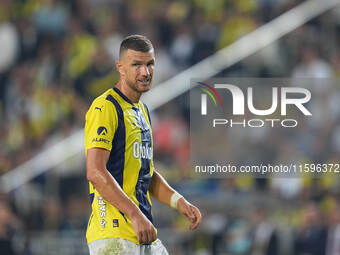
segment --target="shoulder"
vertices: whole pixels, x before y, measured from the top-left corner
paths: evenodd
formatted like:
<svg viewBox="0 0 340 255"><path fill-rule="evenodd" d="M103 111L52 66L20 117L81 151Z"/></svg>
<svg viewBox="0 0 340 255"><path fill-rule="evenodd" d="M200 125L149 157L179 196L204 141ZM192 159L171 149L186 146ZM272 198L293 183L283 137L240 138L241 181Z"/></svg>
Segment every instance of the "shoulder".
<svg viewBox="0 0 340 255"><path fill-rule="evenodd" d="M110 89L108 90L93 100L93 101L90 107L90 110L99 109L103 109L104 105L107 108L114 108L113 106L108 99L109 96L112 95L112 89Z"/></svg>
<svg viewBox="0 0 340 255"><path fill-rule="evenodd" d="M116 107L112 104L108 98L112 93L112 91L108 90L106 92L94 99L89 109L86 114L86 118L88 118L90 116L97 116L98 114L101 115L108 117L109 116L116 115Z"/></svg>

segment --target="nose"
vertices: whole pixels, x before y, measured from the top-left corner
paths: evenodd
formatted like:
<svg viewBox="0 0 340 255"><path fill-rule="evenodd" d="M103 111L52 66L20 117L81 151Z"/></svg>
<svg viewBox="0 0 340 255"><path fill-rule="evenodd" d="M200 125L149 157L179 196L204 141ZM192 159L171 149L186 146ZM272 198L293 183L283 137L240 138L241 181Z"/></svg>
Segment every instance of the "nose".
<svg viewBox="0 0 340 255"><path fill-rule="evenodd" d="M150 71L148 67L146 65L142 65L140 69L140 74L143 76L149 76L150 75Z"/></svg>

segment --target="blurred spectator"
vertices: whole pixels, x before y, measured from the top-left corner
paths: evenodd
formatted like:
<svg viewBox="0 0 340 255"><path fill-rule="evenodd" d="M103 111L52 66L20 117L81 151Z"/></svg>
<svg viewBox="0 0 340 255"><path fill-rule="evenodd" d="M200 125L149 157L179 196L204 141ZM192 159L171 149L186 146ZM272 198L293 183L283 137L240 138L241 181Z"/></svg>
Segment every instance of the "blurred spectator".
<svg viewBox="0 0 340 255"><path fill-rule="evenodd" d="M316 204L309 204L304 207L303 212L302 224L296 236L295 243L295 250L294 255L325 255L326 250L326 246L327 232L323 224L322 220L322 216L320 210Z"/></svg>
<svg viewBox="0 0 340 255"><path fill-rule="evenodd" d="M63 221L61 225L61 230L64 231L69 231L81 229L85 230L87 226L88 216L88 201L82 197L80 196L72 195L67 199L66 204L66 210Z"/></svg>
<svg viewBox="0 0 340 255"><path fill-rule="evenodd" d="M177 67L182 68L180 69L187 67L190 63L190 59L192 55L194 44L194 40L191 29L185 24L181 24L177 29L175 38L170 48L170 52L175 63L176 63Z"/></svg>
<svg viewBox="0 0 340 255"><path fill-rule="evenodd" d="M19 39L16 28L15 27L12 23L6 22L1 22L1 17L0 19L0 47L1 51L0 62L0 74L5 71L7 71L9 67L13 64L18 54L19 46Z"/></svg>
<svg viewBox="0 0 340 255"><path fill-rule="evenodd" d="M262 208L257 208L250 216L253 224L253 228L251 232L252 240L252 244L251 255L279 255L279 242L277 234L275 228L268 218L266 211Z"/></svg>
<svg viewBox="0 0 340 255"><path fill-rule="evenodd" d="M184 119L173 113L168 112L168 114L160 115L154 119L153 126L153 133L155 141L155 151L156 157L160 159L164 162L168 164L168 168L172 166L170 164L180 165L184 163L187 159L189 155L188 134L186 123Z"/></svg>
<svg viewBox="0 0 340 255"><path fill-rule="evenodd" d="M41 0L39 9L33 14L33 19L36 25L38 32L45 34L55 35L56 36L61 35L65 32L67 21L68 15L64 5L56 0Z"/></svg>
<svg viewBox="0 0 340 255"><path fill-rule="evenodd" d="M15 255L13 247L14 243L12 242L13 232L18 222L16 218L11 210L9 206L4 200L0 200L0 253L6 255Z"/></svg>
<svg viewBox="0 0 340 255"><path fill-rule="evenodd" d="M330 213L329 214L329 225L327 238L327 242L326 251L325 255L340 255L340 216L339 212L340 208L338 203L332 209Z"/></svg>
<svg viewBox="0 0 340 255"><path fill-rule="evenodd" d="M318 50L314 47L310 45L306 45L306 46L301 47L301 61L298 66L297 65L293 71L293 77L296 78L327 78L332 77L334 72L333 71L331 66L324 60L319 56Z"/></svg>
<svg viewBox="0 0 340 255"><path fill-rule="evenodd" d="M30 19L26 17L27 18L22 18L17 21L17 25L19 34L19 44L20 46L19 61L27 61L36 57L38 49L38 37L37 28L34 24Z"/></svg>
<svg viewBox="0 0 340 255"><path fill-rule="evenodd" d="M47 197L45 204L44 202L43 213L41 219L41 230L47 231L50 230L58 230L61 228L62 212L62 208L58 200L58 199L51 197Z"/></svg>
<svg viewBox="0 0 340 255"><path fill-rule="evenodd" d="M232 221L228 228L227 235L226 233L225 238L222 244L223 249L219 251L231 254L240 254L238 255L245 254L243 255L248 254L251 250L251 239L249 234L250 228L250 227L246 219L240 218L241 219L236 219Z"/></svg>

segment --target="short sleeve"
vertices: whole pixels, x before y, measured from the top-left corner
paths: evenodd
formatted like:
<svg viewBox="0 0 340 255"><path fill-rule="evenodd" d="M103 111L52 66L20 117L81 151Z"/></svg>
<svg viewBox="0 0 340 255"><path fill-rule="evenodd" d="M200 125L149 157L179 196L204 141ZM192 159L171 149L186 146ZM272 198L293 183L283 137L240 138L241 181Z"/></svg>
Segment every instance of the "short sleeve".
<svg viewBox="0 0 340 255"><path fill-rule="evenodd" d="M111 151L112 147L112 143L117 126L117 115L115 107L110 102L103 98L97 98L92 104L89 110L86 115L85 130L85 147L86 151L91 148L97 147L106 149Z"/></svg>

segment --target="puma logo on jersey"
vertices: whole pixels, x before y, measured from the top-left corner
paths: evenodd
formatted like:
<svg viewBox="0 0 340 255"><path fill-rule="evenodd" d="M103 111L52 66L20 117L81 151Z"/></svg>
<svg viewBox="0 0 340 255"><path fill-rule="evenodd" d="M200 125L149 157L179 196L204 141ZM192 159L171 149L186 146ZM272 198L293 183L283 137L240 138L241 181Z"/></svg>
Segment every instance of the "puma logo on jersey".
<svg viewBox="0 0 340 255"><path fill-rule="evenodd" d="M100 111L101 113L102 111L103 106L99 107L95 107L94 110L96 110L96 109Z"/></svg>

